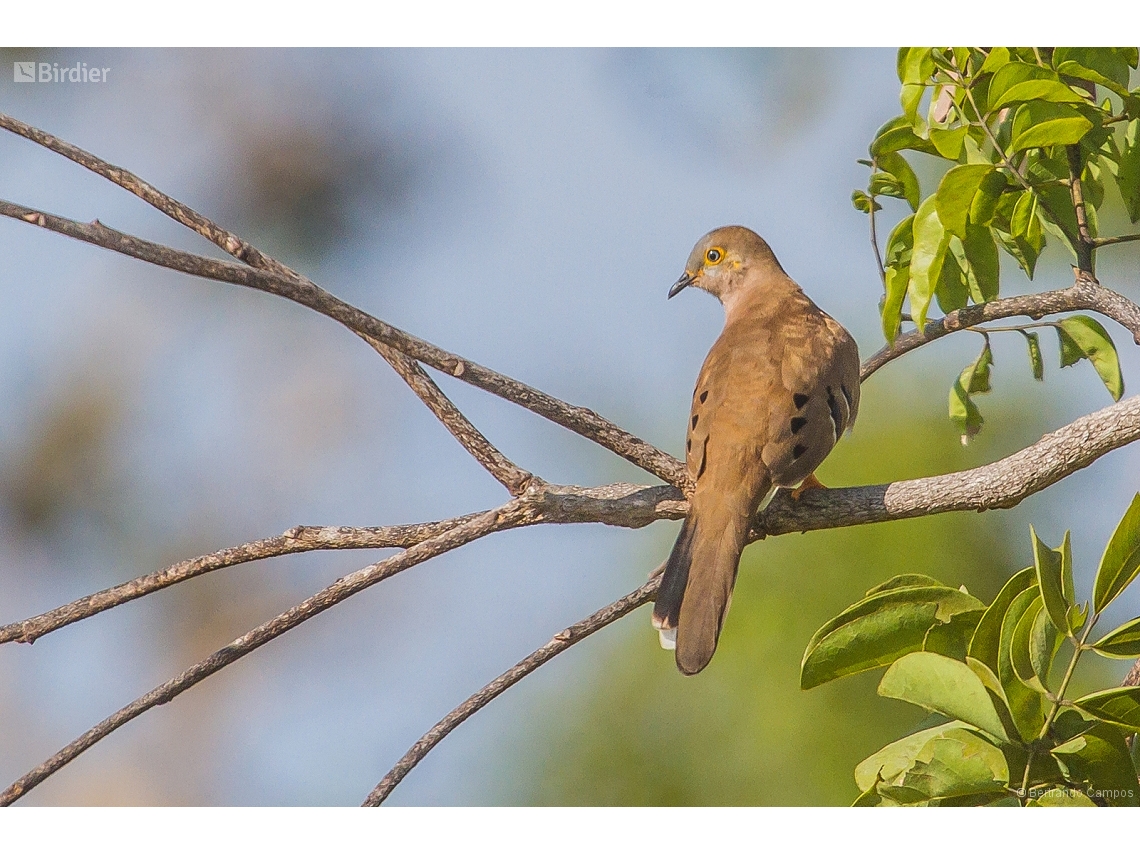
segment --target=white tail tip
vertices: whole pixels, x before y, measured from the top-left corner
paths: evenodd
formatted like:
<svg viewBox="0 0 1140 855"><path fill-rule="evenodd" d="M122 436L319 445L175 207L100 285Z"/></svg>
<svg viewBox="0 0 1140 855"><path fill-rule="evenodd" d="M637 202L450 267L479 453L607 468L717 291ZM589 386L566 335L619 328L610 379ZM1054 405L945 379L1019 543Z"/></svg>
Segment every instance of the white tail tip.
<svg viewBox="0 0 1140 855"><path fill-rule="evenodd" d="M674 650L676 647L677 628L659 629L659 639L661 647L666 650Z"/></svg>

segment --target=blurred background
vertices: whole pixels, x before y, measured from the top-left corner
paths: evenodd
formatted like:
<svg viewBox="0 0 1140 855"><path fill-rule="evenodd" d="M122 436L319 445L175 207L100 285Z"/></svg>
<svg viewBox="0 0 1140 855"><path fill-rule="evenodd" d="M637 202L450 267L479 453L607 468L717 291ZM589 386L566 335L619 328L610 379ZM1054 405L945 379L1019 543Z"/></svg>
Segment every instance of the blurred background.
<svg viewBox="0 0 1140 855"><path fill-rule="evenodd" d="M878 126L899 112L893 50L0 50L0 60L110 67L106 84L17 84L0 77L0 109L132 170L365 310L444 347L598 412L672 453L680 454L693 380L723 318L716 301L696 292L665 302L695 239L719 224L744 223L766 236L790 275L854 333L865 356L882 345L876 306L881 291L866 233L848 195L867 180L859 159ZM308 524L377 525L437 519L501 504L505 492L468 457L380 358L337 324L271 296L176 275L6 219L0 229L0 623L9 623L194 555ZM1140 448L1120 450L1015 509L774 538L748 548L719 654L698 678L681 678L641 610L550 663L450 735L395 791L390 804L847 804L856 796L853 765L918 722L914 708L875 696L876 673L801 692L797 665L813 631L870 587L899 572L924 572L988 598L1029 559L1028 523L1054 544L1072 527L1079 585L1087 590L1105 541L1138 486ZM27 804L356 804L423 732L470 694L566 626L638 586L667 553L679 524L663 521L641 530L550 526L496 535L406 572L343 603L116 732L25 798ZM0 778L7 784L111 712L268 618L384 553L309 554L221 570L0 653ZM1021 336L995 336L994 393L978 398L987 426L964 448L946 416L947 390L980 342L954 336L883 369L866 385L859 423L819 472L827 485L859 484L952 471L990 462L1111 401L1088 363L1058 371L1055 342L1044 338L1046 382L1032 381ZM208 254L218 252L125 192L19 137L0 134L0 197ZM442 387L508 456L549 481L584 484L652 479L606 452L513 406L445 377ZM1051 246L1031 284L1012 266L1003 267L1003 294L1071 283L1068 256ZM1137 243L1101 252L1100 279L1136 298ZM1082 677L1090 686L1119 681L1128 663L1096 663ZM1112 324L1128 384L1140 377L1140 357ZM1121 620L1140 610L1135 592L1112 607ZM916 156L925 192L939 177ZM883 234L903 213L886 199ZM1103 212L1102 231L1121 227L1119 215Z"/></svg>

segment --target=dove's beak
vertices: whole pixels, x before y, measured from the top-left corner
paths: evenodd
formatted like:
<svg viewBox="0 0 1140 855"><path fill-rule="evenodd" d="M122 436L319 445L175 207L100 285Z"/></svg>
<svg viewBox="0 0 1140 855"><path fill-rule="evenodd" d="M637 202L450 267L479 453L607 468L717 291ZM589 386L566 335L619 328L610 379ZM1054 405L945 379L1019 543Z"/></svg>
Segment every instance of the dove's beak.
<svg viewBox="0 0 1140 855"><path fill-rule="evenodd" d="M687 271L673 284L668 293L668 298L672 298L694 282L695 277Z"/></svg>

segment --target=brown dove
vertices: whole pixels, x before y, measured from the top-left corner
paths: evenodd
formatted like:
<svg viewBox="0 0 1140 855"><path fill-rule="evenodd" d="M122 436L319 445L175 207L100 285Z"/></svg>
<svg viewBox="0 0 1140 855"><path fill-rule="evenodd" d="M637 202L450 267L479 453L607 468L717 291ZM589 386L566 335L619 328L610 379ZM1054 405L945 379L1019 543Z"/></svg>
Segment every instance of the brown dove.
<svg viewBox="0 0 1140 855"><path fill-rule="evenodd" d="M696 383L686 438L686 464L695 486L687 516L664 569L652 619L665 647L675 647L676 665L683 674L693 675L705 668L715 652L753 516L768 504L777 489L819 485L812 474L856 418L859 400L860 364L856 342L840 324L817 307L784 271L766 241L743 226L726 226L710 232L695 245L682 275L668 292L670 298L692 285L718 297L725 310L725 326L705 360Z"/></svg>

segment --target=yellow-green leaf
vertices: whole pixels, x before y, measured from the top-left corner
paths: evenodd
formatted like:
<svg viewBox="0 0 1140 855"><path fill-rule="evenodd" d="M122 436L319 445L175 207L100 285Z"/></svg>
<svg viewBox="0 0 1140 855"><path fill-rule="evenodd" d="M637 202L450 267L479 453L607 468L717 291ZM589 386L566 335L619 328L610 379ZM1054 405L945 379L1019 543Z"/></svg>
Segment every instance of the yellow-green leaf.
<svg viewBox="0 0 1140 855"><path fill-rule="evenodd" d="M1014 151L1078 143L1093 126L1093 122L1080 112L1068 105L1043 101L1028 101L1017 108L1012 125L1010 147Z"/></svg>

